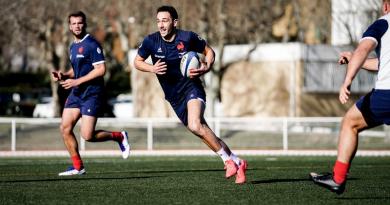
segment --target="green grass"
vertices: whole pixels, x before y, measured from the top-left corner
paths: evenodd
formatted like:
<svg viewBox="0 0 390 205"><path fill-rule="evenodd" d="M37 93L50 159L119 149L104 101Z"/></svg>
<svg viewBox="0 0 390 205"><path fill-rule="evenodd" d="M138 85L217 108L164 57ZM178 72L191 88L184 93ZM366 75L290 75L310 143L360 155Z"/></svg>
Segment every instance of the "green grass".
<svg viewBox="0 0 390 205"><path fill-rule="evenodd" d="M224 179L223 165L220 159L216 157L132 157L127 160L123 160L115 158L85 158L87 174L83 176L67 177L58 177L57 173L67 167L69 160L64 158L0 158L0 204L144 204L290 204L390 204L390 157L359 157L354 160L347 186L347 192L339 196L313 184L308 178L308 172L313 171L330 171L335 157L246 157L249 163L249 168L247 172L247 183L243 185L234 185L234 179Z"/></svg>

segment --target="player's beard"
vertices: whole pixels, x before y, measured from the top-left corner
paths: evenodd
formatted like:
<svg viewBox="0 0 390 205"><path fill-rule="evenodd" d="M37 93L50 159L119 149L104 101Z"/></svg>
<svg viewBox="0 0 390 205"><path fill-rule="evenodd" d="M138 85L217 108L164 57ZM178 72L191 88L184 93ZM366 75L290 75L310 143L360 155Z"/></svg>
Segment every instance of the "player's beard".
<svg viewBox="0 0 390 205"><path fill-rule="evenodd" d="M167 41L171 41L174 39L172 38L176 33L176 28L174 27L175 28L171 28L173 29L162 38Z"/></svg>
<svg viewBox="0 0 390 205"><path fill-rule="evenodd" d="M86 30L83 29L79 34L76 34L76 33L72 31L72 33L76 38L81 40L86 34Z"/></svg>

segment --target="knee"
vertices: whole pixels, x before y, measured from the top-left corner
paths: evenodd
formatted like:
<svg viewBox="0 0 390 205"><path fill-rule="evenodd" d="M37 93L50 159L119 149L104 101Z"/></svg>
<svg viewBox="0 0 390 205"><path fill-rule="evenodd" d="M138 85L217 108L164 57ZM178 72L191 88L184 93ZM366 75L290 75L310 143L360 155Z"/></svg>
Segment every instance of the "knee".
<svg viewBox="0 0 390 205"><path fill-rule="evenodd" d="M63 137L69 136L70 135L72 131L72 127L68 125L62 124L60 126L60 131Z"/></svg>
<svg viewBox="0 0 390 205"><path fill-rule="evenodd" d="M188 125L188 129L193 133L199 136L201 135L201 130L202 126L201 123L197 122L189 122Z"/></svg>
<svg viewBox="0 0 390 205"><path fill-rule="evenodd" d="M351 130L355 132L359 132L365 128L366 126L366 124L364 120L359 120L352 118L348 115L344 117L342 121L342 129L346 129Z"/></svg>
<svg viewBox="0 0 390 205"><path fill-rule="evenodd" d="M84 131L81 131L80 133L82 138L87 141L92 142L93 140L93 133Z"/></svg>

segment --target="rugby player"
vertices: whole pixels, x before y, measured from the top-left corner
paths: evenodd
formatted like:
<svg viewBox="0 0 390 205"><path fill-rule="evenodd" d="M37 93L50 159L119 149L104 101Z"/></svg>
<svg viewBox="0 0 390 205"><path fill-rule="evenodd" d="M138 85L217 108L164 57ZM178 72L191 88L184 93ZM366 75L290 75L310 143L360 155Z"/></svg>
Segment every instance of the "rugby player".
<svg viewBox="0 0 390 205"><path fill-rule="evenodd" d="M81 136L87 141L91 142L114 141L118 143L124 159L128 158L130 150L127 132L115 132L99 130L95 130L96 123L103 103L104 81L103 77L106 70L103 50L99 43L90 35L86 31L87 25L86 20L86 16L83 12L79 11L68 15L69 28L74 37L74 41L70 47L70 59L72 67L67 73L53 72L53 78L58 81L63 88L71 90L64 107L60 128L64 143L70 155L73 165L63 172L59 173L60 176L81 175L86 173L78 148L78 144L73 130L79 119L81 119L80 130Z"/></svg>
<svg viewBox="0 0 390 205"><path fill-rule="evenodd" d="M368 27L354 52L341 52L339 62L341 64L348 63L347 72L339 93L339 100L343 105L347 102L351 93L350 87L354 78L362 66L365 69L378 72L378 74L374 89L356 102L347 112L342 120L341 129L339 136L337 159L333 168L333 173L322 174L310 173L311 178L315 183L328 189L338 194L342 194L344 192L347 180L347 175L358 146L358 136L361 131L385 124L390 125L390 34L389 30L390 14L390 0L383 0L382 7L383 16L381 17ZM368 58L369 53L375 50L377 58Z"/></svg>
<svg viewBox="0 0 390 205"><path fill-rule="evenodd" d="M190 131L201 139L207 146L221 157L225 165L226 172L225 177L228 178L236 176L235 183L240 184L245 183L246 179L245 172L247 168L247 162L237 157L221 139L217 137L207 124L204 118L205 103L206 95L201 81L199 77L209 71L214 63L215 57L213 49L200 36L193 32L181 30L177 28L179 21L178 15L176 9L171 6L162 6L157 9L157 23L158 31L146 36L139 47L137 55L134 62L136 68L141 71L155 73L163 90L166 99L170 104L181 121ZM200 69L190 69L190 78L183 77L180 70L180 64L181 58L187 51L193 51L204 54L206 61L201 63ZM153 63L152 65L144 62L150 55Z"/></svg>

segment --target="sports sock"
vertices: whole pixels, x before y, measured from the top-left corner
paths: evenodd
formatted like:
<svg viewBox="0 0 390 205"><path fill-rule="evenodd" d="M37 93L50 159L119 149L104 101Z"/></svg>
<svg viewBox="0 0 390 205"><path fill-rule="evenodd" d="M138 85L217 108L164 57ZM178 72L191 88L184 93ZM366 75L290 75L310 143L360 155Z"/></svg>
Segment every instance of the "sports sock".
<svg viewBox="0 0 390 205"><path fill-rule="evenodd" d="M226 152L222 147L220 150L216 152L221 158L223 161L224 162L225 162L230 159L230 158Z"/></svg>
<svg viewBox="0 0 390 205"><path fill-rule="evenodd" d="M121 132L111 132L113 140L118 141L116 142L121 142L123 140L123 136Z"/></svg>
<svg viewBox="0 0 390 205"><path fill-rule="evenodd" d="M241 165L240 164L240 158L232 152L230 156L230 158L234 161L237 166Z"/></svg>
<svg viewBox="0 0 390 205"><path fill-rule="evenodd" d="M75 155L71 157L71 159L73 163L73 167L78 170L79 170L83 167L83 163L81 159L80 155Z"/></svg>
<svg viewBox="0 0 390 205"><path fill-rule="evenodd" d="M347 175L350 165L351 164L341 162L337 160L336 161L333 170L333 174L334 174L333 178L336 183L338 184L342 184L346 179Z"/></svg>

